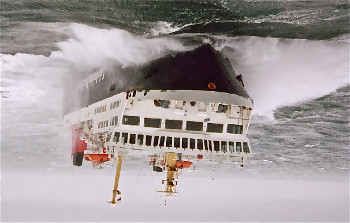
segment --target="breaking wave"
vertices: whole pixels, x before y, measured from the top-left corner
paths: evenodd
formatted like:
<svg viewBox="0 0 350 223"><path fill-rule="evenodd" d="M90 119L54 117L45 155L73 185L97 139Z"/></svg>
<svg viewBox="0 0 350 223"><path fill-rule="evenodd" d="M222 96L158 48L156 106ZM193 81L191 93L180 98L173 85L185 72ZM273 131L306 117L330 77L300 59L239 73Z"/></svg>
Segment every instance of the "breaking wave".
<svg viewBox="0 0 350 223"><path fill-rule="evenodd" d="M255 102L256 111L261 114L269 113L273 110L282 105L290 105L299 102L323 96L349 83L349 44L345 42L333 41L319 41L269 38L251 37L239 37L235 38L217 37L216 42L216 48L222 51L230 60L237 72L242 74L247 83L246 88Z"/></svg>
<svg viewBox="0 0 350 223"><path fill-rule="evenodd" d="M193 36L193 38L201 38L199 42L209 42L229 58L236 72L242 74L246 83L246 89L255 102L255 113L265 115L271 115L273 110L282 105L288 105L325 95L348 83L349 67L348 61L349 55L349 43L338 41L320 41L253 37L244 36L240 37L212 36ZM135 35L121 29L100 29L86 25L73 23L64 29L60 23L60 29L64 30L65 34L70 34L69 38L56 43L57 51L53 51L50 56L28 54L2 55L3 82L10 82L16 80L14 84L5 86L12 96L24 94L23 92L34 92L27 97L34 101L36 93L47 89L43 93L49 95L60 90L61 85L77 72L90 72L93 68L106 66L111 62L124 66L144 63L148 61L165 55L173 51L180 51L192 49L194 45L187 45L182 42L181 36L173 36L150 38Z"/></svg>

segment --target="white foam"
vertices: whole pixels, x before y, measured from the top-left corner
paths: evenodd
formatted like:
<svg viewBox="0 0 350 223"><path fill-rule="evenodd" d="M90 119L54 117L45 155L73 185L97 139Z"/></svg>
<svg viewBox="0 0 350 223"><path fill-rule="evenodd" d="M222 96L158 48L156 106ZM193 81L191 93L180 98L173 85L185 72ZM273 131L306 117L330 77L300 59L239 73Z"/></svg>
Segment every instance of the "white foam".
<svg viewBox="0 0 350 223"><path fill-rule="evenodd" d="M174 25L173 23L169 23L164 21L159 21L155 23L154 24L154 25L150 30L148 35L146 36L155 36L172 33L173 32L175 32L183 28L184 27L179 27Z"/></svg>
<svg viewBox="0 0 350 223"><path fill-rule="evenodd" d="M141 64L164 55L168 52L175 50L180 51L185 49L179 41L169 38L148 38L134 35L126 31L118 29L101 29L81 24L65 24L60 23L56 24L47 24L41 27L44 30L54 31L56 25L57 32L72 36L70 38L57 43L59 50L52 52L50 56L18 53L14 55L2 54L1 61L2 81L8 83L13 83L3 89L10 92L10 99L16 100L21 99L24 103L37 101L44 95L51 99L50 95L56 95L62 91L62 86L67 82L72 81L70 77L74 76L78 73L90 74L94 68L104 68L111 63L123 66ZM39 22L31 25L24 24L23 27L28 27L30 28L42 25Z"/></svg>
<svg viewBox="0 0 350 223"><path fill-rule="evenodd" d="M175 40L167 38L154 38L150 39L134 35L126 31L118 29L100 29L81 24L74 23L69 26L72 30L74 37L66 41L57 44L60 50L52 53L50 57L63 59L79 67L83 66L86 68L103 67L108 60L113 60L123 65L124 66L144 63L150 60L160 57L170 50L185 50L181 43Z"/></svg>

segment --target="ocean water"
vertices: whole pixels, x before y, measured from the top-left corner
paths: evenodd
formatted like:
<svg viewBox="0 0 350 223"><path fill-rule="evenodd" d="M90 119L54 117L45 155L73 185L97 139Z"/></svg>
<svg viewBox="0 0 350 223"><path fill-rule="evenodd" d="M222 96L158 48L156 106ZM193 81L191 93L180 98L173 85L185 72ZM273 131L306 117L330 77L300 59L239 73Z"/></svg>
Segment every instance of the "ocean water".
<svg viewBox="0 0 350 223"><path fill-rule="evenodd" d="M229 58L236 72L243 75L247 91L256 103L248 135L251 140L254 155L244 169L234 164L221 164L215 167L217 176L307 180L316 179L325 182L345 182L343 188L349 188L349 125L350 121L349 48L349 13L350 5L348 1L309 0L303 1L292 0L178 1L66 1L2 0L1 8L1 170L3 175L11 173L21 176L28 171L43 173L50 172L77 171L71 167L69 134L65 133L62 126L63 87L77 77L89 74L94 68L117 64L123 66L144 63L172 52L189 50L208 42ZM145 171L145 162L130 157L127 166L131 171ZM317 220L330 221L334 218L311 218L281 218L276 220ZM211 166L198 166L204 175L212 175ZM238 220L275 220L271 218L250 218L248 213L246 217ZM7 202L2 204L8 214L13 210ZM343 212L341 220L348 219L350 213ZM3 185L11 181L11 177L1 179ZM11 200L7 193L6 186L1 195ZM6 215L5 220L16 219L11 215ZM41 218L32 218L38 222ZM227 221L231 218L219 218Z"/></svg>

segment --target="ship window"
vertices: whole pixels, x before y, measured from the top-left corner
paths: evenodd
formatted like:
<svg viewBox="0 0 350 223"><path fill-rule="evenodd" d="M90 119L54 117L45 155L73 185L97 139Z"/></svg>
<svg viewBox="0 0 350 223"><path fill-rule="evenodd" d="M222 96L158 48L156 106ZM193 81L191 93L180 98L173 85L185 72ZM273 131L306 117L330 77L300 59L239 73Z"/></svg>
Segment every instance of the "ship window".
<svg viewBox="0 0 350 223"><path fill-rule="evenodd" d="M198 150L202 150L203 148L203 140L201 139L197 139L197 148Z"/></svg>
<svg viewBox="0 0 350 223"><path fill-rule="evenodd" d="M156 107L169 108L170 102L169 100L154 100L154 104Z"/></svg>
<svg viewBox="0 0 350 223"><path fill-rule="evenodd" d="M170 120L166 119L165 122L165 128L168 129L182 129L182 127L183 121L179 120Z"/></svg>
<svg viewBox="0 0 350 223"><path fill-rule="evenodd" d="M227 142L225 141L221 141L221 151L225 153L227 152Z"/></svg>
<svg viewBox="0 0 350 223"><path fill-rule="evenodd" d="M208 142L209 141L205 140L204 141L205 150L208 151Z"/></svg>
<svg viewBox="0 0 350 223"><path fill-rule="evenodd" d="M158 146L159 140L159 136L154 136L153 144L154 148L156 146Z"/></svg>
<svg viewBox="0 0 350 223"><path fill-rule="evenodd" d="M144 143L148 146L151 146L152 138L152 136L150 135L146 135L146 143Z"/></svg>
<svg viewBox="0 0 350 223"><path fill-rule="evenodd" d="M118 132L117 131L114 135L113 140L115 143L119 142L120 133Z"/></svg>
<svg viewBox="0 0 350 223"><path fill-rule="evenodd" d="M120 101L118 100L119 101L112 102L110 106L110 109L113 109L119 107Z"/></svg>
<svg viewBox="0 0 350 223"><path fill-rule="evenodd" d="M136 136L136 134L130 134L129 144L130 143L131 144L135 144Z"/></svg>
<svg viewBox="0 0 350 223"><path fill-rule="evenodd" d="M124 115L123 118L122 123L125 125L139 125L140 123L140 117L138 116L130 116Z"/></svg>
<svg viewBox="0 0 350 223"><path fill-rule="evenodd" d="M182 138L182 148L185 148L183 149L188 148L188 138Z"/></svg>
<svg viewBox="0 0 350 223"><path fill-rule="evenodd" d="M139 145L143 145L143 141L144 137L143 135L138 135L138 139L137 140Z"/></svg>
<svg viewBox="0 0 350 223"><path fill-rule="evenodd" d="M242 134L243 126L241 125L228 124L227 127L227 132L229 133L238 134Z"/></svg>
<svg viewBox="0 0 350 223"><path fill-rule="evenodd" d="M159 146L162 147L164 146L165 140L165 136L161 136L160 139L160 141Z"/></svg>
<svg viewBox="0 0 350 223"><path fill-rule="evenodd" d="M228 110L228 106L227 105L219 104L218 106L218 110L215 112L220 113L224 113Z"/></svg>
<svg viewBox="0 0 350 223"><path fill-rule="evenodd" d="M127 143L128 139L128 133L122 133L122 141L125 145Z"/></svg>
<svg viewBox="0 0 350 223"><path fill-rule="evenodd" d="M241 147L241 142L236 142L236 150L238 153L242 152L242 147L241 149L242 145Z"/></svg>
<svg viewBox="0 0 350 223"><path fill-rule="evenodd" d="M207 132L209 132L222 133L223 131L223 124L212 123L208 123L207 126Z"/></svg>
<svg viewBox="0 0 350 223"><path fill-rule="evenodd" d="M208 140L208 143L209 151L212 151L212 141L210 140Z"/></svg>
<svg viewBox="0 0 350 223"><path fill-rule="evenodd" d="M172 137L167 137L166 142L166 146L168 147L172 147Z"/></svg>
<svg viewBox="0 0 350 223"><path fill-rule="evenodd" d="M160 128L161 126L161 119L148 118L144 118L144 125L145 127Z"/></svg>
<svg viewBox="0 0 350 223"><path fill-rule="evenodd" d="M190 139L190 147L191 149L195 149L195 139L191 138Z"/></svg>
<svg viewBox="0 0 350 223"><path fill-rule="evenodd" d="M118 116L116 116L112 118L111 123L112 126L117 125L118 121Z"/></svg>
<svg viewBox="0 0 350 223"><path fill-rule="evenodd" d="M219 141L214 141L214 149L217 153L220 149L219 146Z"/></svg>
<svg viewBox="0 0 350 223"><path fill-rule="evenodd" d="M174 139L174 147L179 148L180 146L180 138L176 137Z"/></svg>
<svg viewBox="0 0 350 223"><path fill-rule="evenodd" d="M110 87L110 91L114 91L116 88L116 84L112 84Z"/></svg>
<svg viewBox="0 0 350 223"><path fill-rule="evenodd" d="M191 121L187 121L186 126L186 130L193 131L202 131L203 129L203 122L197 122Z"/></svg>
<svg viewBox="0 0 350 223"><path fill-rule="evenodd" d="M247 142L243 142L243 151L246 153L250 153L248 143Z"/></svg>
<svg viewBox="0 0 350 223"><path fill-rule="evenodd" d="M229 152L233 153L234 151L234 142L229 142Z"/></svg>

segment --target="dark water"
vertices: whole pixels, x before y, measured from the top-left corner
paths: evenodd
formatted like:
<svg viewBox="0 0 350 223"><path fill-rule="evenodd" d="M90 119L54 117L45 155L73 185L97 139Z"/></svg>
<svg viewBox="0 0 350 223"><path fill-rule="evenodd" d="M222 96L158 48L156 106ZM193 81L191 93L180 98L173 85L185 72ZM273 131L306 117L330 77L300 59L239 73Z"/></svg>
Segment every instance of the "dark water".
<svg viewBox="0 0 350 223"><path fill-rule="evenodd" d="M69 141L63 134L61 119L62 87L77 73L87 73L96 67L102 67L111 62L126 65L142 63L174 51L189 50L203 43L210 43L228 57L238 73L242 73L249 93L255 102L255 114L252 120L249 134L255 155L244 171L258 175L269 173L309 176L314 174L326 177L334 176L348 178L349 168L349 15L350 5L348 1L241 1L48 1L1 1L1 93L2 99L1 118L1 134L2 168L56 167L69 162ZM48 155L43 159L43 153Z"/></svg>

